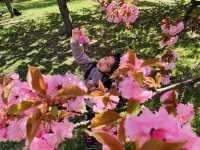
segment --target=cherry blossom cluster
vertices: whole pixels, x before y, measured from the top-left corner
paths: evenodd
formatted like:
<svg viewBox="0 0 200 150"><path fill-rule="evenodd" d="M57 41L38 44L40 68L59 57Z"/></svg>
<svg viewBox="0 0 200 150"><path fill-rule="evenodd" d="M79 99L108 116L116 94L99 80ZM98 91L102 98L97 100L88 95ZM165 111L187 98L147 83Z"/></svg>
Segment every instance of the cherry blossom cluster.
<svg viewBox="0 0 200 150"><path fill-rule="evenodd" d="M111 3L107 3L103 1L102 3L101 1L101 6L102 6L104 11L106 12L107 20L108 22L113 23L118 23L116 24L122 23L126 23L124 24L129 25L133 23L137 20L138 17L140 12L139 10L140 9L135 6L131 6L128 4L120 1L112 1Z"/></svg>
<svg viewBox="0 0 200 150"><path fill-rule="evenodd" d="M170 115L165 109L161 107L158 112L153 113L147 108L145 108L142 114L138 116L130 115L126 118L125 123L125 131L130 141L139 141L139 146L142 147L147 141L152 140L156 140L163 141L167 143L178 143L182 145L182 149L187 150L195 150L199 149L200 143L200 139L192 130L191 126L187 123L183 124L182 119L180 121L180 118L187 118L185 121L189 118L194 114L188 114L187 111L191 112L191 107L192 106L188 105L181 104L177 106L178 111L177 112L177 116Z"/></svg>
<svg viewBox="0 0 200 150"><path fill-rule="evenodd" d="M149 89L155 88L156 89L161 87L161 85L166 85L170 83L170 80L169 71L173 69L176 65L177 56L176 52L172 51L168 51L160 58L158 58L150 60L145 60L137 58L136 54L132 52L128 52L128 53L123 55L120 62L120 66L119 69L114 72L114 76L116 74L119 79L119 75L120 76L120 80L118 88L123 98L136 101L140 103L143 103L147 101L153 97L154 95L153 91ZM157 74L152 77L153 73L153 71L155 75L155 69ZM134 91L136 92L131 92Z"/></svg>
<svg viewBox="0 0 200 150"><path fill-rule="evenodd" d="M145 60L137 57L136 53L130 51L121 57L120 65L118 69L112 74L111 78L115 81L111 89L107 89L100 80L98 87L92 91L88 91L84 83L77 77L71 74L61 75L42 75L39 69L35 67L29 67L27 81L20 81L18 74L12 74L2 77L1 81L0 118L0 141L17 141L26 140L26 149L33 150L52 150L57 149L60 143L69 138L73 138L73 130L76 126L68 119L82 114L86 111L86 105L90 106L96 114L91 120L86 132L91 136L95 137L99 142L103 144L103 150L109 150L116 149L123 150L126 142L131 142L138 146L137 149L144 149L145 146L150 144L160 146L167 147L175 144L185 150L197 150L200 144L200 139L192 130L190 123L194 114L194 109L192 104L183 104L178 102L177 92L174 90L168 91L160 97L161 108L157 111L153 112L144 106L145 101L152 100L155 94L155 90L170 82L168 71L174 67L168 67L171 62L175 63L177 57L176 53L172 51L168 51L160 58ZM126 107L120 112L117 111L122 99Z"/></svg>
<svg viewBox="0 0 200 150"><path fill-rule="evenodd" d="M84 100L82 95L88 91L84 83L77 77L71 74L67 74L63 76L59 75L47 76L42 75L38 69L34 67L29 67L28 77L27 82L20 80L17 74L13 74L2 77L2 81L0 89L1 98L0 99L0 141L6 142L7 141L17 141L26 140L26 148L33 150L53 150L57 148L59 144L67 138L72 138L72 132L74 128L74 124L67 120L71 117L74 117L85 112L86 111L85 104Z"/></svg>
<svg viewBox="0 0 200 150"><path fill-rule="evenodd" d="M197 150L200 145L200 138L193 132L190 122L194 115L194 109L192 104L184 104L178 102L178 96L176 90L171 90L164 93L160 98L161 108L157 111L153 112L143 105L147 100L152 100L155 94L154 89L160 88L163 85L169 84L170 82L169 70L173 69L178 56L174 51L167 51L161 58L148 60L139 59L134 52L129 51L129 53L122 55L119 68L115 71L111 77L113 79L118 83L117 92L112 89L110 93L104 91L105 89L100 84L99 89L91 94L93 96L95 111L97 113L91 121L91 131L87 131L88 135L95 137L99 142L103 144L103 150L107 150L116 149L123 150L125 142L132 143L140 150L147 148L150 150L158 149L161 147L164 149L171 149L175 146L185 150ZM119 96L127 100L127 107L124 111L129 114L120 113L120 115L113 110L116 110L116 105L120 104ZM117 99L112 99L114 94ZM157 74L154 77L153 74ZM138 108L140 111L136 111Z"/></svg>
<svg viewBox="0 0 200 150"><path fill-rule="evenodd" d="M160 43L163 46L174 46L176 43L179 37L179 35L184 29L184 23L181 21L177 22L179 21L173 22L171 23L169 19L163 19L162 23L161 24L162 34L163 38Z"/></svg>

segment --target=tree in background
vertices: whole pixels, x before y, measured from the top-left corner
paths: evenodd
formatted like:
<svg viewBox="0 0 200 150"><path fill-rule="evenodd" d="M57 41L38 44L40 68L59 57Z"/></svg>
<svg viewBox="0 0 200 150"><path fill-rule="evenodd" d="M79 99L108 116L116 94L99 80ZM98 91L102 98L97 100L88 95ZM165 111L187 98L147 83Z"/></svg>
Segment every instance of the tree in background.
<svg viewBox="0 0 200 150"><path fill-rule="evenodd" d="M21 15L21 11L20 13L17 9L13 8L10 2L10 0L3 0L3 1L5 4L7 8L11 15L11 18L15 16L20 16Z"/></svg>
<svg viewBox="0 0 200 150"><path fill-rule="evenodd" d="M72 21L69 10L67 4L68 1L69 3L69 0L57 0L57 1L61 15L63 19L64 23L64 32L67 37L71 36L72 32Z"/></svg>
<svg viewBox="0 0 200 150"><path fill-rule="evenodd" d="M12 7L9 0L3 0L3 1L5 4L7 8L11 15L11 17L14 17L15 15Z"/></svg>

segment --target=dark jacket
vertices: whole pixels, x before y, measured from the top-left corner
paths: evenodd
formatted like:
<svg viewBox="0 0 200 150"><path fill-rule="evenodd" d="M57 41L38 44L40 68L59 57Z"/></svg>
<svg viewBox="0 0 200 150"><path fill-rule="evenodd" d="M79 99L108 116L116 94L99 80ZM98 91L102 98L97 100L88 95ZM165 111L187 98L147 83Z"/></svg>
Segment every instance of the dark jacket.
<svg viewBox="0 0 200 150"><path fill-rule="evenodd" d="M105 74L99 71L94 63L95 62L92 62L88 55L84 52L84 50L83 46L80 45L78 41L74 41L70 40L72 41L70 42L73 55L76 61L80 67L84 72L84 75L87 85L97 85L98 81L101 80L107 87L111 85L111 81L110 81L108 76Z"/></svg>

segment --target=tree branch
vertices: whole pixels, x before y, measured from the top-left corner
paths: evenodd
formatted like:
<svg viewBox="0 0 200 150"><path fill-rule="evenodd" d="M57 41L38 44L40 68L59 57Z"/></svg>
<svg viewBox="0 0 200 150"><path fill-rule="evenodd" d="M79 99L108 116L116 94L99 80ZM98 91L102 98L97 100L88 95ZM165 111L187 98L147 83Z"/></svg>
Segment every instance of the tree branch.
<svg viewBox="0 0 200 150"><path fill-rule="evenodd" d="M200 1L192 0L191 0L191 4L187 10L184 16L184 19L183 20L186 27L187 24L188 19L189 21L190 15L197 6L200 5Z"/></svg>
<svg viewBox="0 0 200 150"><path fill-rule="evenodd" d="M173 89L187 86L191 86L200 81L200 76L197 76L197 77L183 81L170 85L166 87L162 88L156 90L156 94L153 96L157 96L163 93Z"/></svg>

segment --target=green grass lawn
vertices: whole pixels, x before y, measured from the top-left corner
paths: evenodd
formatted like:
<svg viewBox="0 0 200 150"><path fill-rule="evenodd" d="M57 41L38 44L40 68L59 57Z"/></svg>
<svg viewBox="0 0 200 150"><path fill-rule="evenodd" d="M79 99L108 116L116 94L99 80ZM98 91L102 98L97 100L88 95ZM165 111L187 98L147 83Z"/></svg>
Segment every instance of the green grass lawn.
<svg viewBox="0 0 200 150"><path fill-rule="evenodd" d="M66 39L63 33L63 25L56 2L56 0L26 0L19 3L14 3L13 6L22 12L22 16L11 18L8 13L1 17L0 18L0 73L18 72L24 80L26 78L27 66L29 64L40 67L41 67L44 74L64 74L67 72L71 72L81 76L81 71L77 66L73 59L69 45L69 39ZM137 51L140 57L147 58L153 57L157 54L162 54L162 51L158 51L160 38L160 22L164 17L169 16L176 17L178 13L181 17L183 15L185 7L183 4L174 4L174 0L161 0L162 4L155 0L151 0L145 1L140 4L141 12L139 19L132 27L129 31L121 25L112 25L105 21L105 17L101 15L94 0L72 0L69 5L69 7L72 13L73 25L75 27L81 25L85 27L91 39L97 41L91 45L87 53L95 60L107 54L112 50L124 52L130 49ZM189 31L181 35L180 39L177 45L174 49L179 55L179 60L177 64L177 69L172 72L173 83L174 82L185 79L200 74L198 63L200 63L200 28L193 31L194 32ZM194 103L197 111L197 114L193 124L198 134L200 134L200 122L199 118L200 114L199 108L200 86L196 85L197 86L187 88L182 101ZM79 137L61 144L60 150L86 150L86 148L82 137L77 135ZM0 150L21 150L21 144L5 143L7 144L0 144ZM4 5L0 4L0 10L6 10Z"/></svg>

